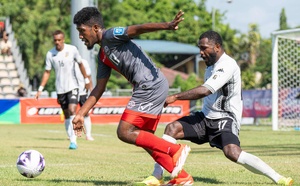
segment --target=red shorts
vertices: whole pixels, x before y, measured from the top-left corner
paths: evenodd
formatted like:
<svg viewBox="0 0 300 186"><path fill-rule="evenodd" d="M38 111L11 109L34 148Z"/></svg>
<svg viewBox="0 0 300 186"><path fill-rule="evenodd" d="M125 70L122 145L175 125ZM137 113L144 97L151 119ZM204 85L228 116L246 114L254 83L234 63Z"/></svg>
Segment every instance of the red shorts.
<svg viewBox="0 0 300 186"><path fill-rule="evenodd" d="M121 120L125 121L141 129L149 131L155 131L156 129L161 115L154 116L154 115L137 112L130 110L126 109L122 115Z"/></svg>

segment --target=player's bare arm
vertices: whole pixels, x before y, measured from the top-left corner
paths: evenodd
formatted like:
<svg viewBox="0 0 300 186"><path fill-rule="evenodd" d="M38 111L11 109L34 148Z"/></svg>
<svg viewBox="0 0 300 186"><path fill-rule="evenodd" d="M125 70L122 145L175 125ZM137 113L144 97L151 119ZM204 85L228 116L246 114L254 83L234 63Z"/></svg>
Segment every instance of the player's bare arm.
<svg viewBox="0 0 300 186"><path fill-rule="evenodd" d="M87 73L86 75L86 71L82 62L81 64L80 62L79 67L81 72L84 78L85 82L85 88L88 90L90 86L90 78L89 80Z"/></svg>
<svg viewBox="0 0 300 186"><path fill-rule="evenodd" d="M146 24L128 26L128 28L127 33L129 37L134 37L141 34L155 31L160 30L177 30L178 28L178 24L185 19L182 17L184 14L184 12L180 10L176 15L174 19L170 22L154 23L144 23Z"/></svg>
<svg viewBox="0 0 300 186"><path fill-rule="evenodd" d="M211 94L211 91L205 87L203 86L199 86L197 87L192 89L179 93L168 96L165 103L165 107L169 104L173 103L178 100L193 100L200 99Z"/></svg>
<svg viewBox="0 0 300 186"><path fill-rule="evenodd" d="M89 111L97 102L100 98L105 90L106 85L109 78L103 78L97 80L97 83L95 87L92 91L88 99L87 100L77 113L75 117L72 122L73 124L73 128L77 136L80 137L83 129L84 117Z"/></svg>
<svg viewBox="0 0 300 186"><path fill-rule="evenodd" d="M35 99L38 99L40 95L43 90L43 89L45 86L50 76L50 72L49 70L45 70L42 78L42 81L35 96Z"/></svg>

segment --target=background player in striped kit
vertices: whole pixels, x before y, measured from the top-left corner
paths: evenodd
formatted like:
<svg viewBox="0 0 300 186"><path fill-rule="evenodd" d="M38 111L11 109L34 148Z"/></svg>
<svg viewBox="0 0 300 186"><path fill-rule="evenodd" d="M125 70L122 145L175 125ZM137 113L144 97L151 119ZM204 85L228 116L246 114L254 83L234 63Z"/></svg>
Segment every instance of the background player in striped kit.
<svg viewBox="0 0 300 186"><path fill-rule="evenodd" d="M170 104L178 100L194 100L203 98L203 106L202 110L191 115L182 118L167 125L164 134L168 138L176 144L176 139L187 140L197 144L209 143L211 147L216 147L223 151L224 155L230 160L243 166L247 169L254 173L263 175L269 178L275 183L282 185L292 185L294 181L279 174L259 158L242 150L240 146L239 135L242 112L241 77L240 69L235 60L226 54L223 48L221 36L217 32L211 31L206 31L199 37L198 46L200 49L200 55L205 62L207 67L205 73L205 80L204 84L183 92L168 96L165 105ZM146 180L162 179L163 169L156 163L152 176Z"/></svg>
<svg viewBox="0 0 300 186"><path fill-rule="evenodd" d="M55 80L55 84L57 96L57 100L61 107L63 111L65 118L66 131L70 139L70 144L69 149L77 149L77 145L76 136L73 129L72 121L75 116L79 98L79 86L77 78L75 74L75 63L78 63L80 70L83 75L85 80L86 88L88 89L90 85L90 81L87 76L85 69L81 61L81 57L76 47L72 45L64 43L64 33L60 30L56 30L53 34L53 40L55 47L48 51L46 55L45 66L45 70L42 79L41 83L36 94L35 98L38 99L46 84L50 76L50 72L52 68L54 69L56 78Z"/></svg>

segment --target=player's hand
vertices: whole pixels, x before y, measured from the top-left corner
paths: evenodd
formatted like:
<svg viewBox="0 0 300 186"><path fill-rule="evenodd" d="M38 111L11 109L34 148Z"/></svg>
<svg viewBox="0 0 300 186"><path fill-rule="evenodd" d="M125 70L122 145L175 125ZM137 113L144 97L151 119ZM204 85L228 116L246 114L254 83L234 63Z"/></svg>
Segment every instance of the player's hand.
<svg viewBox="0 0 300 186"><path fill-rule="evenodd" d="M35 94L35 98L37 101L41 93L40 91L37 91L36 96Z"/></svg>
<svg viewBox="0 0 300 186"><path fill-rule="evenodd" d="M172 95L171 95L167 97L165 103L164 102L164 107L166 107L170 104L174 103L177 99L176 96Z"/></svg>
<svg viewBox="0 0 300 186"><path fill-rule="evenodd" d="M72 122L73 124L73 129L75 133L76 136L80 137L82 136L82 132L86 133L83 125L84 121L84 117L80 115L76 115L73 120Z"/></svg>
<svg viewBox="0 0 300 186"><path fill-rule="evenodd" d="M182 17L184 14L184 13L181 9L176 15L174 19L170 22L169 21L169 26L171 30L177 30L178 28L178 24L185 19Z"/></svg>
<svg viewBox="0 0 300 186"><path fill-rule="evenodd" d="M85 88L86 90L90 90L92 86L91 87L91 83L87 83L89 84L85 84Z"/></svg>

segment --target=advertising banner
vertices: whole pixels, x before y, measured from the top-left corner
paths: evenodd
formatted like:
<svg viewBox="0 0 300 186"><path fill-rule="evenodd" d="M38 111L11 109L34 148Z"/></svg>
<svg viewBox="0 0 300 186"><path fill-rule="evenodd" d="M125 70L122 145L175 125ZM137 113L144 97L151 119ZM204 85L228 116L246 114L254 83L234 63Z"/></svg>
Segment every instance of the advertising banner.
<svg viewBox="0 0 300 186"><path fill-rule="evenodd" d="M31 124L35 123L37 124L54 123L60 124L64 122L64 117L60 106L55 98L42 98L38 100L29 98L20 100L21 108L21 124ZM101 98L96 104L89 112L91 117L92 123L97 124L103 124L118 123L125 108L131 97L111 97L109 98ZM178 101L174 103L163 109L162 115L159 123L168 123L173 121L179 118L189 114L189 101Z"/></svg>
<svg viewBox="0 0 300 186"><path fill-rule="evenodd" d="M1 104L0 111L0 124L20 124L20 108L19 99L0 99L0 106Z"/></svg>
<svg viewBox="0 0 300 186"><path fill-rule="evenodd" d="M243 117L247 117L260 118L267 117L271 116L272 110L272 94L271 90L245 90L242 92L243 100Z"/></svg>

